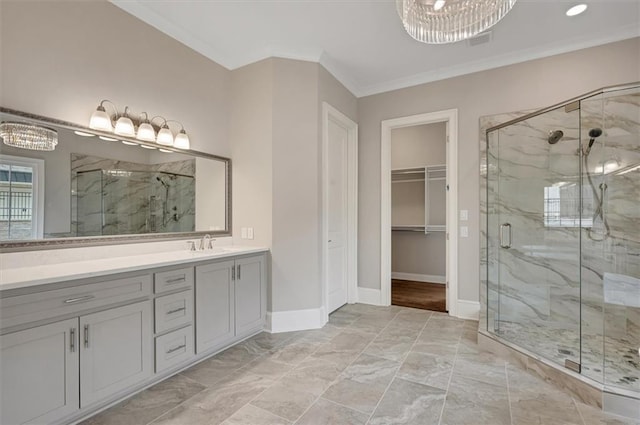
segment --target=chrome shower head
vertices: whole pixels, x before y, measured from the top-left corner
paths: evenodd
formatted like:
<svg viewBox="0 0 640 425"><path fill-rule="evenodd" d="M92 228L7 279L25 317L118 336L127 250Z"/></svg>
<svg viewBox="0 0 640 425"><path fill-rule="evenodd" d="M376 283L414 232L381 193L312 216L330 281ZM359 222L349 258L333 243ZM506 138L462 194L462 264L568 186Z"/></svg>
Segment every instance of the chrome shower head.
<svg viewBox="0 0 640 425"><path fill-rule="evenodd" d="M551 131L549 132L548 141L549 144L555 144L561 140L565 133L561 130L554 130L556 131Z"/></svg>

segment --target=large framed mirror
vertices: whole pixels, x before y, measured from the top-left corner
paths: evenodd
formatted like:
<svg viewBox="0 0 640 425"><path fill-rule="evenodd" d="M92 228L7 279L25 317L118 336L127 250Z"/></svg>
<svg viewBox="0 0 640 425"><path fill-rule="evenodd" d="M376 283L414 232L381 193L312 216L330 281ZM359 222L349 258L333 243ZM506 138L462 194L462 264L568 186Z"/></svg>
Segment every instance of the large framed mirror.
<svg viewBox="0 0 640 425"><path fill-rule="evenodd" d="M182 238L207 234L214 236L231 236L231 159L192 150L184 150L94 130L71 123L0 107L0 249L5 252L37 249ZM48 149L57 138L54 150L39 150L36 144L26 146L15 140L5 143L13 134L23 134L30 141L49 143Z"/></svg>

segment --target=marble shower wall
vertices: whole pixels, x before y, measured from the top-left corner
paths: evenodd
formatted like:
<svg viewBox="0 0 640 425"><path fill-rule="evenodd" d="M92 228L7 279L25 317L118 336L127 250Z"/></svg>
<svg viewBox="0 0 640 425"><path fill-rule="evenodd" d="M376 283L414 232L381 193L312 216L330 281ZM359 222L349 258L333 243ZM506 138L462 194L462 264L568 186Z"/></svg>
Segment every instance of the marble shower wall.
<svg viewBox="0 0 640 425"><path fill-rule="evenodd" d="M140 164L72 153L72 229L76 229L76 236L86 236L193 231L195 227L195 160L177 161L158 164Z"/></svg>
<svg viewBox="0 0 640 425"><path fill-rule="evenodd" d="M563 365L566 358L582 362L582 373L600 382L633 391L640 391L638 348L640 344L640 159L640 96L638 90L611 93L582 101L581 110L568 113L562 108L490 133L487 153L486 129L526 114L522 112L484 117L480 119L481 157L480 202L481 216L481 316L480 327ZM595 143L586 165L581 163L578 151L580 129L583 146L589 142L588 133L591 128L603 128L603 134ZM512 223L514 239L512 249L499 249L498 228L503 221ZM598 209L600 183L606 183L603 207L610 235L602 240L602 218L592 219ZM548 131L563 130L564 138L554 146L547 143ZM590 171L596 194L592 190L585 173L580 174L580 165ZM582 180L583 214L575 198L579 199ZM547 214L545 219L545 187L547 191ZM559 209L552 208L554 202L559 203Z"/></svg>

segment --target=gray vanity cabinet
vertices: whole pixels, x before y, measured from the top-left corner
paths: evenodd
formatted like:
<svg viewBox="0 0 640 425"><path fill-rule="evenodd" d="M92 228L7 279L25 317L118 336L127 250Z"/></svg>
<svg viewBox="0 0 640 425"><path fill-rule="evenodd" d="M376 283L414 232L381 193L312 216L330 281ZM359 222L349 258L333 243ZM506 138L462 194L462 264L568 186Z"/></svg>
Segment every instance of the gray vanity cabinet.
<svg viewBox="0 0 640 425"><path fill-rule="evenodd" d="M151 301L145 301L80 317L81 343L80 371L81 387L80 399L82 408L91 404L128 388L150 377L153 372L151 309Z"/></svg>
<svg viewBox="0 0 640 425"><path fill-rule="evenodd" d="M74 413L79 409L78 393L79 389L79 348L78 319L74 318L0 336L1 357L0 368L0 424L45 424Z"/></svg>
<svg viewBox="0 0 640 425"><path fill-rule="evenodd" d="M265 254L260 254L229 261L221 261L203 265L196 267L195 297L196 303L196 351L199 355L204 352L221 348L252 333L259 331L264 327L266 315L266 258Z"/></svg>
<svg viewBox="0 0 640 425"><path fill-rule="evenodd" d="M266 315L266 293L265 270L265 257L262 255L236 259L235 290L235 327L237 336L243 336L248 333L254 331L263 327Z"/></svg>
<svg viewBox="0 0 640 425"><path fill-rule="evenodd" d="M196 267L195 278L196 322L196 353L201 353L224 346L235 337L234 320L234 283L232 274L236 263L232 260L217 262Z"/></svg>

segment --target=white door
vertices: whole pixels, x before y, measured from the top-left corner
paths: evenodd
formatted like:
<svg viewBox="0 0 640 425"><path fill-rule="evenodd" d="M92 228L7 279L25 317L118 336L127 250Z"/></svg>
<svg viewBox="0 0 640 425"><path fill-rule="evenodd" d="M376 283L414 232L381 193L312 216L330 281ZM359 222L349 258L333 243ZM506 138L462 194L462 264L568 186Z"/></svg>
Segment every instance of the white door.
<svg viewBox="0 0 640 425"><path fill-rule="evenodd" d="M348 149L348 130L334 121L330 118L328 124L327 168L328 174L327 219L328 231L327 268L328 303L328 313L332 312L348 302L347 246L348 242Z"/></svg>

